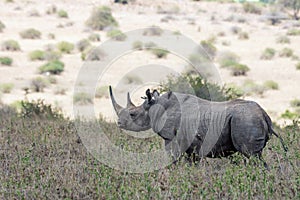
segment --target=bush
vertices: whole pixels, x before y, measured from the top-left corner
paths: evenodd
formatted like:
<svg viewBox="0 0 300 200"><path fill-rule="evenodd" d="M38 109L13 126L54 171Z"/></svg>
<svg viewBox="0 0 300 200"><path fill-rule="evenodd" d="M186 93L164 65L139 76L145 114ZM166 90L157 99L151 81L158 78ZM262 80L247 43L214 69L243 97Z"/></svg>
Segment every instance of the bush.
<svg viewBox="0 0 300 200"><path fill-rule="evenodd" d="M0 64L3 65L7 66L11 66L12 62L13 64L13 59L9 57L0 57Z"/></svg>
<svg viewBox="0 0 300 200"><path fill-rule="evenodd" d="M148 36L160 36L163 32L164 31L160 28L155 26L151 26L153 27L147 28L148 29L144 30L143 35Z"/></svg>
<svg viewBox="0 0 300 200"><path fill-rule="evenodd" d="M99 61L104 59L107 55L102 49L98 48L91 50L88 55L87 60L92 61Z"/></svg>
<svg viewBox="0 0 300 200"><path fill-rule="evenodd" d="M30 60L35 61L35 60L39 60L40 61L45 60L45 52L41 50L36 50L31 52L30 51L29 56Z"/></svg>
<svg viewBox="0 0 300 200"><path fill-rule="evenodd" d="M55 61L51 61L40 67L39 70L40 73L44 73L48 72L52 74L59 74L64 71L64 63L60 61L56 60Z"/></svg>
<svg viewBox="0 0 300 200"><path fill-rule="evenodd" d="M109 97L108 94L108 88L107 90L108 86L102 86L98 88L97 87L95 97L98 98L104 98L102 97L107 98Z"/></svg>
<svg viewBox="0 0 300 200"><path fill-rule="evenodd" d="M219 53L217 57L217 61L219 62L220 66L220 67L227 68L225 67L230 67L234 65L239 62L240 59L239 56L232 52L226 51L224 52Z"/></svg>
<svg viewBox="0 0 300 200"><path fill-rule="evenodd" d="M42 92L44 91L44 87L45 88L48 86L49 82L45 79L44 78L39 76L40 77L36 77L31 80L31 87L34 92Z"/></svg>
<svg viewBox="0 0 300 200"><path fill-rule="evenodd" d="M245 40L249 39L249 36L247 32L241 32L238 34L238 38L241 40Z"/></svg>
<svg viewBox="0 0 300 200"><path fill-rule="evenodd" d="M38 100L36 101L30 101L32 102L26 101L21 101L21 116L25 118L37 118L50 120L57 119L63 119L63 115L60 110L57 109L52 107L53 106L49 104L45 104L43 100Z"/></svg>
<svg viewBox="0 0 300 200"><path fill-rule="evenodd" d="M158 58L166 58L169 52L168 50L155 48L154 50L153 48L151 52Z"/></svg>
<svg viewBox="0 0 300 200"><path fill-rule="evenodd" d="M86 25L91 28L95 30L102 30L107 27L114 27L118 26L118 24L114 17L112 16L110 7L103 6L94 9L91 15L86 22Z"/></svg>
<svg viewBox="0 0 300 200"><path fill-rule="evenodd" d="M58 60L61 58L61 53L57 51L49 50L51 51L46 51L44 52L45 60L49 61L53 61Z"/></svg>
<svg viewBox="0 0 300 200"><path fill-rule="evenodd" d="M299 36L300 34L300 29L291 29L287 31L287 35L290 36Z"/></svg>
<svg viewBox="0 0 300 200"><path fill-rule="evenodd" d="M279 54L280 57L292 57L293 55L293 50L289 48L285 48L281 50Z"/></svg>
<svg viewBox="0 0 300 200"><path fill-rule="evenodd" d="M132 48L135 50L143 50L143 43L140 41L136 41L132 44Z"/></svg>
<svg viewBox="0 0 300 200"><path fill-rule="evenodd" d="M14 84L10 83L4 83L0 85L0 92L5 93L10 93L14 86Z"/></svg>
<svg viewBox="0 0 300 200"><path fill-rule="evenodd" d="M58 17L63 18L68 18L68 13L64 10L59 10L57 13Z"/></svg>
<svg viewBox="0 0 300 200"><path fill-rule="evenodd" d="M237 64L232 65L230 68L232 75L237 76L246 75L246 73L250 70L248 66L243 64L235 63Z"/></svg>
<svg viewBox="0 0 300 200"><path fill-rule="evenodd" d="M220 101L224 101L232 99L234 99L240 96L240 94L237 94L232 88L226 87L222 87L216 84L211 83L209 82L205 79L199 76L195 76L187 74L183 74L180 76L170 76L164 81L160 84L160 89L158 89L162 92L166 92L170 91L184 93L189 94L193 94L199 97L207 100Z"/></svg>
<svg viewBox="0 0 300 200"><path fill-rule="evenodd" d="M95 42L100 42L101 40L101 38L99 34L95 33L91 34L88 38L90 41Z"/></svg>
<svg viewBox="0 0 300 200"><path fill-rule="evenodd" d="M113 39L114 40L118 41L122 41L126 40L127 36L121 31L116 29L112 29L114 30L111 30L107 32L107 36Z"/></svg>
<svg viewBox="0 0 300 200"><path fill-rule="evenodd" d="M300 107L300 100L299 99L295 99L291 101L290 104L292 107Z"/></svg>
<svg viewBox="0 0 300 200"><path fill-rule="evenodd" d="M204 40L200 42L201 45L205 51L210 57L214 58L216 54L217 50L217 49L213 44L211 41Z"/></svg>
<svg viewBox="0 0 300 200"><path fill-rule="evenodd" d="M41 35L41 32L35 29L31 28L29 29L27 29L21 32L20 31L20 36L24 39L40 39Z"/></svg>
<svg viewBox="0 0 300 200"><path fill-rule="evenodd" d="M271 48L266 48L263 52L260 58L261 59L266 60L270 60L274 57L276 52L275 49Z"/></svg>
<svg viewBox="0 0 300 200"><path fill-rule="evenodd" d="M20 51L20 47L18 42L14 40L7 40L3 42L1 46L2 50L7 51Z"/></svg>
<svg viewBox="0 0 300 200"><path fill-rule="evenodd" d="M91 46L91 42L90 44L89 40L85 39L83 39L79 41L76 46L77 46L77 49L81 52L85 51L87 49Z"/></svg>
<svg viewBox="0 0 300 200"><path fill-rule="evenodd" d="M278 43L285 44L289 44L290 42L290 41L289 37L285 36L281 36L277 38L276 42Z"/></svg>
<svg viewBox="0 0 300 200"><path fill-rule="evenodd" d="M74 104L78 105L82 105L91 104L93 103L93 100L91 96L87 93L83 92L78 92L80 93L75 93L73 97L73 100Z"/></svg>
<svg viewBox="0 0 300 200"><path fill-rule="evenodd" d="M243 4L243 8L246 13L259 14L263 13L262 12L261 8L257 6L257 5L253 3L246 2L244 3Z"/></svg>
<svg viewBox="0 0 300 200"><path fill-rule="evenodd" d="M296 64L296 69L299 70L300 70L300 62Z"/></svg>
<svg viewBox="0 0 300 200"><path fill-rule="evenodd" d="M277 84L276 82L272 80L267 80L269 81L265 81L263 85L266 89L278 90L279 88L278 82Z"/></svg>
<svg viewBox="0 0 300 200"><path fill-rule="evenodd" d="M2 21L0 21L0 33L4 31L2 30L7 26L4 25Z"/></svg>
<svg viewBox="0 0 300 200"><path fill-rule="evenodd" d="M74 48L74 45L71 43L64 41L60 42L57 44L57 46L58 50L63 53L68 53L69 55Z"/></svg>

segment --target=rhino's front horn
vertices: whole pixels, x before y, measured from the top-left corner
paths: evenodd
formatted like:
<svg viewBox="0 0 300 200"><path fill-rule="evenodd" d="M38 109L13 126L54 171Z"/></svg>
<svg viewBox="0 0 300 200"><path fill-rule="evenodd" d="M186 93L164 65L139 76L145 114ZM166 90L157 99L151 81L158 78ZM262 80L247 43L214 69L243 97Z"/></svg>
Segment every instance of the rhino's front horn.
<svg viewBox="0 0 300 200"><path fill-rule="evenodd" d="M119 114L119 113L123 107L118 104L117 103L115 100L115 99L112 92L112 88L113 87L109 86L109 91L111 100L114 108L117 114Z"/></svg>
<svg viewBox="0 0 300 200"><path fill-rule="evenodd" d="M127 108L133 107L137 107L132 103L130 96L129 91L127 94Z"/></svg>

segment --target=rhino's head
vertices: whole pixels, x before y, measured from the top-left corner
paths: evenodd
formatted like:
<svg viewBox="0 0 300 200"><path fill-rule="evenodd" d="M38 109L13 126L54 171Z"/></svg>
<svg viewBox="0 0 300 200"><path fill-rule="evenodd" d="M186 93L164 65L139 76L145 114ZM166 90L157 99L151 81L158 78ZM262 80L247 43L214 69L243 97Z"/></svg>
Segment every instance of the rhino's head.
<svg viewBox="0 0 300 200"><path fill-rule="evenodd" d="M155 90L152 94L149 89L145 92L147 97L143 97L143 99L145 99L144 103L138 106L136 106L132 103L129 92L127 95L127 106L124 108L117 103L113 95L111 86L109 86L109 90L112 103L118 117L118 121L117 123L120 128L127 130L139 132L139 131L143 131L147 130L151 128L150 119L148 112L150 108L155 102L155 97L159 97L159 93Z"/></svg>

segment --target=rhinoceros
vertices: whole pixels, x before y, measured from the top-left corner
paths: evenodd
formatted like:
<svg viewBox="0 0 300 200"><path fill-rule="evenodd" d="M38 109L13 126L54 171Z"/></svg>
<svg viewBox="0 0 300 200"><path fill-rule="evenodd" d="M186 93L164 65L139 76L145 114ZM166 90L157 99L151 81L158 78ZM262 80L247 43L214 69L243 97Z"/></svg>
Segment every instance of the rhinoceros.
<svg viewBox="0 0 300 200"><path fill-rule="evenodd" d="M239 99L222 102L216 102L205 100L193 95L174 92L170 91L162 95L156 90L151 93L148 88L146 92L146 97L142 97L145 101L139 106L135 106L132 102L129 93L127 95L127 106L124 108L117 103L113 95L111 85L109 89L112 104L118 116L118 126L122 129L138 132L147 130L152 128L165 142L165 150L176 160L182 153L186 153L188 157L198 158L207 157L223 157L228 156L236 152L240 152L247 157L256 156L264 162L265 168L267 165L262 158L262 151L272 134L279 138L285 151L288 151L282 139L272 128L272 121L268 115L260 105L253 101Z"/></svg>

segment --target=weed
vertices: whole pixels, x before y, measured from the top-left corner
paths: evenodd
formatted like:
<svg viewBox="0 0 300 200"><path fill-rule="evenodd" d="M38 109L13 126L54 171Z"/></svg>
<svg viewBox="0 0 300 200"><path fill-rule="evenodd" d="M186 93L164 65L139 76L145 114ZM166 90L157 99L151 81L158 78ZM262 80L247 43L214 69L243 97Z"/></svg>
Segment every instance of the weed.
<svg viewBox="0 0 300 200"><path fill-rule="evenodd" d="M299 70L300 70L300 63L299 61L296 65L296 69Z"/></svg>
<svg viewBox="0 0 300 200"><path fill-rule="evenodd" d="M244 2L246 3L243 3L243 8L246 13L259 14L263 13L262 12L261 8L256 5L256 4L248 2Z"/></svg>
<svg viewBox="0 0 300 200"><path fill-rule="evenodd" d="M230 67L234 65L239 62L240 59L239 56L232 52L226 51L224 52L220 52L217 56L217 60L222 68Z"/></svg>
<svg viewBox="0 0 300 200"><path fill-rule="evenodd" d="M107 55L104 50L103 50L99 48L96 48L92 50L88 53L87 60L92 61L99 61L105 59L105 58Z"/></svg>
<svg viewBox="0 0 300 200"><path fill-rule="evenodd" d="M47 37L49 38L47 39L54 40L55 38L55 34L51 33L49 33Z"/></svg>
<svg viewBox="0 0 300 200"><path fill-rule="evenodd" d="M217 50L218 49L214 46L212 41L204 40L200 42L201 46L207 54L211 57L215 57Z"/></svg>
<svg viewBox="0 0 300 200"><path fill-rule="evenodd" d="M52 5L48 7L46 11L46 14L51 15L51 14L55 14L57 11L57 7L54 5Z"/></svg>
<svg viewBox="0 0 300 200"><path fill-rule="evenodd" d="M248 66L243 64L235 63L237 64L235 64L231 66L230 67L230 68L232 75L237 76L241 76L241 75L245 76L248 71L250 70Z"/></svg>
<svg viewBox="0 0 300 200"><path fill-rule="evenodd" d="M238 34L238 38L241 40L248 40L249 38L249 36L247 32L241 32Z"/></svg>
<svg viewBox="0 0 300 200"><path fill-rule="evenodd" d="M156 46L158 45L153 42L147 42L144 44L144 48L147 49L153 49L154 47L158 47Z"/></svg>
<svg viewBox="0 0 300 200"><path fill-rule="evenodd" d="M295 99L291 101L290 104L292 107L300 107L300 100L299 99Z"/></svg>
<svg viewBox="0 0 300 200"><path fill-rule="evenodd" d="M31 28L29 29L27 29L21 32L20 31L20 36L24 39L40 39L41 37L41 32L35 29Z"/></svg>
<svg viewBox="0 0 300 200"><path fill-rule="evenodd" d="M125 76L125 80L124 78L126 84L139 84L143 83L142 79L140 77L133 75L129 75Z"/></svg>
<svg viewBox="0 0 300 200"><path fill-rule="evenodd" d="M108 94L108 86L100 86L102 87L98 87L96 90L96 92L95 97L98 98L108 98L109 97Z"/></svg>

